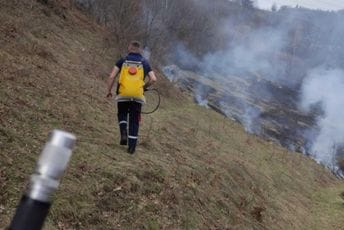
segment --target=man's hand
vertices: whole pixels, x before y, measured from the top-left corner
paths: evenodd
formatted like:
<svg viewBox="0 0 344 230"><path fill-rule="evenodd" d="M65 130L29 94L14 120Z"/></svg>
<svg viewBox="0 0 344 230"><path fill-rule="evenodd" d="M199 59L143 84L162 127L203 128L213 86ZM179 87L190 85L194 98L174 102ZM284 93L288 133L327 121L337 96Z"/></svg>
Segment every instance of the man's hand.
<svg viewBox="0 0 344 230"><path fill-rule="evenodd" d="M152 86L156 81L156 77L154 72L152 71L151 70L148 74L149 79L148 82L145 83L143 87L144 89L144 91L148 91L150 86Z"/></svg>
<svg viewBox="0 0 344 230"><path fill-rule="evenodd" d="M119 68L116 66L115 65L109 77L108 82L108 95L107 93L106 98L110 98L112 97L112 93L111 93L113 85L114 85L115 78L118 72L119 72Z"/></svg>

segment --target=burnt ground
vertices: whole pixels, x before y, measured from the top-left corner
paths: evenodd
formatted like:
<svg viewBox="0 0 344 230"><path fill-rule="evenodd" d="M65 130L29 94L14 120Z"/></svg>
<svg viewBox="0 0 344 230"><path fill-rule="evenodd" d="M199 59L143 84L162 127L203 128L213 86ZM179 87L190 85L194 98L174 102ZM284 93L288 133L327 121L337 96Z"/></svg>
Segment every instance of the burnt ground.
<svg viewBox="0 0 344 230"><path fill-rule="evenodd" d="M309 113L305 113L298 108L299 98L300 94L299 90L300 86L296 84L292 85L283 85L264 79L256 73L245 72L241 71L242 76L210 77L185 71L180 69L176 66L169 66L165 71L166 75L179 86L200 97L207 102L207 106L220 113L242 124L248 132L252 133L267 139L272 140L293 151L299 152L308 155L310 154L311 141L309 137L310 131L315 136L317 132L317 117L322 115L321 109L315 108ZM343 152L339 147L337 152L338 164L341 168Z"/></svg>

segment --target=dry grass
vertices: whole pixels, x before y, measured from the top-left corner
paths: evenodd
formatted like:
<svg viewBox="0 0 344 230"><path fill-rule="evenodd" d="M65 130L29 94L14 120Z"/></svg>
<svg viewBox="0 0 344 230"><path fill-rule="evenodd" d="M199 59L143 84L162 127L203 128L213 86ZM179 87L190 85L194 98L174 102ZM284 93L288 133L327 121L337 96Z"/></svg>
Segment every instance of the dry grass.
<svg viewBox="0 0 344 230"><path fill-rule="evenodd" d="M159 111L149 116L144 116L140 132L140 144L134 157L125 153L125 149L118 145L118 131L116 123L116 112L112 103L104 99L105 91L105 79L113 64L116 49L104 49L108 44L104 30L94 25L78 12L65 10L57 5L50 7L31 1L5 1L0 9L0 47L0 118L1 122L0 131L0 229L8 224L49 131L55 128L65 129L77 134L78 142L69 168L58 192L45 227L47 229L325 229L337 229L343 226L343 201L339 195L344 190L342 182L337 180L331 173L308 158L299 154L291 153L275 144L245 133L241 126L210 110L198 107L185 95L174 88L159 74L159 87L163 93L163 101ZM20 3L20 7L16 8L14 3Z"/></svg>

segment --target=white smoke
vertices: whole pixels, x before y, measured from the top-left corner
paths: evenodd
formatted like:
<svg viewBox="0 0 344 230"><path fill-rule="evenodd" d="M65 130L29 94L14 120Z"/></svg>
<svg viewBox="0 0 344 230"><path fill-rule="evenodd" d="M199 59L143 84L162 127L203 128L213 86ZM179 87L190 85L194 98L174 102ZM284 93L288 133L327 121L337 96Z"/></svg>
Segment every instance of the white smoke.
<svg viewBox="0 0 344 230"><path fill-rule="evenodd" d="M258 75L266 80L280 84L291 85L291 78L286 79L283 83L283 74L278 74L285 71L286 65L280 61L277 65L275 57L286 47L286 42L283 35L287 32L268 27L257 29L251 29L245 32L244 39L238 35L238 40L229 42L228 48L214 53L209 53L200 58L196 57L188 48L181 43L177 43L175 47L175 59L178 60L178 66L198 72L210 79L223 85L229 84L233 84L233 77L240 78L248 78L255 81ZM258 119L261 111L249 104L241 100L236 100L237 105L243 112L242 117L236 117L244 126L246 130L251 133L259 133L260 129ZM235 87L239 94L259 97L270 98L271 96L268 90L262 85L259 87L255 86L254 92L249 91L245 86L239 87L237 84ZM207 107L208 103L207 97L208 95L207 89L201 84L194 86L194 94L196 102L200 105ZM173 81L177 78L168 73L168 77ZM227 100L222 100L221 105L225 104ZM223 110L227 106L221 106Z"/></svg>
<svg viewBox="0 0 344 230"><path fill-rule="evenodd" d="M281 30L277 30L273 28L265 27L266 28L254 29L250 28L243 34L240 35L244 37L239 38L230 45L228 49L206 55L203 60L205 64L204 66L211 66L222 70L222 72L227 73L233 68L242 69L253 72L259 71L260 72L275 72L277 65L275 65L275 61L279 61L274 59L286 45L286 40L284 39L286 31ZM278 81L281 79L275 79L280 75L275 75L274 78L268 80Z"/></svg>
<svg viewBox="0 0 344 230"><path fill-rule="evenodd" d="M202 97L201 94L197 94L196 92L195 97L195 99L198 105L208 108L209 108L208 103L208 99L207 101L206 97Z"/></svg>
<svg viewBox="0 0 344 230"><path fill-rule="evenodd" d="M177 71L178 69L178 67L174 65L168 65L170 66L166 66L162 68L162 70L165 76L172 82L176 82L178 80L178 76L179 76Z"/></svg>
<svg viewBox="0 0 344 230"><path fill-rule="evenodd" d="M344 142L344 121L343 123L344 115L344 71L340 69L327 69L323 67L319 67L309 72L308 76L304 79L302 87L302 95L300 107L307 112L311 112L314 106L320 105L323 111L323 115L319 117L317 122L319 133L312 142L310 153L318 162L327 165L332 169L336 169L336 158L337 150Z"/></svg>
<svg viewBox="0 0 344 230"><path fill-rule="evenodd" d="M149 60L151 56L151 52L150 48L146 46L143 50L143 57L148 60Z"/></svg>
<svg viewBox="0 0 344 230"><path fill-rule="evenodd" d="M208 97L207 87L194 85L195 100L202 105L215 106L229 117L242 123L248 132L265 135L266 127L263 122L270 122L278 128L279 140L291 149L312 155L319 162L336 170L337 155L344 147L344 125L341 121L344 117L344 92L342 93L344 77L343 46L340 38L344 36L343 23L344 15L322 12L313 12L296 9L294 10L282 10L278 12L264 15L267 21L261 25L250 23L250 19L241 19L253 15L239 15L243 18L233 16L221 18L222 23L217 23L218 28L212 28L214 32L222 36L217 49L205 54L192 51L183 42L178 40L171 53L175 55L172 59L174 64L181 69L195 72L215 82L214 87L223 98ZM176 76L179 71L175 71L167 76L173 81L178 81L184 79ZM299 109L308 111L310 116L305 116L297 107L300 91L302 95ZM315 107L321 107L323 114L312 114ZM207 3L194 1L200 7L208 8ZM314 68L323 64L338 69ZM311 128L317 115L316 126ZM313 69L308 74L307 69Z"/></svg>
<svg viewBox="0 0 344 230"><path fill-rule="evenodd" d="M247 107L249 106L245 107L245 112L243 116L242 117L242 121L244 125L245 129L245 131L252 134L256 133L260 133L260 126L258 121L260 113L261 112L257 109L253 107Z"/></svg>

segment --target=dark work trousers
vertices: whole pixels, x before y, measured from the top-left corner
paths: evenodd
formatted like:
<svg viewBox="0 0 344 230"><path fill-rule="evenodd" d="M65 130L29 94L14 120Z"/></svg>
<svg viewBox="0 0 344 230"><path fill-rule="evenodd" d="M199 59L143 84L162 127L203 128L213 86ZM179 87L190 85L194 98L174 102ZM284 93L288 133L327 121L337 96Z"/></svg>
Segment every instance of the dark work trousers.
<svg viewBox="0 0 344 230"><path fill-rule="evenodd" d="M128 116L129 114L128 145L130 147L135 147L137 142L138 136L140 118L142 105L140 103L133 101L126 101L124 102L118 102L118 120L120 128L120 132L122 133L127 131L128 125L127 127L128 121Z"/></svg>

